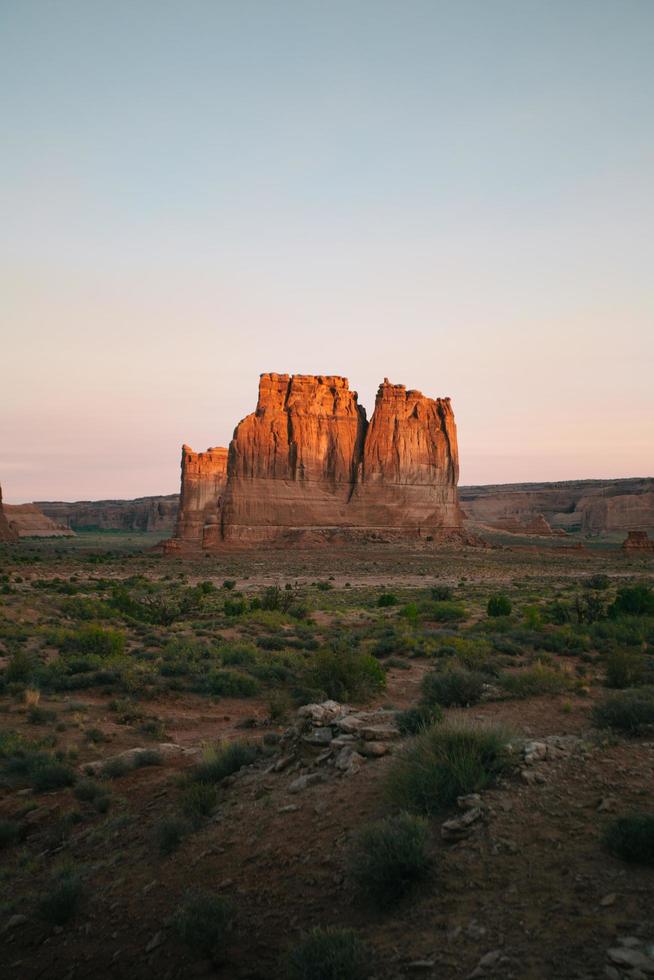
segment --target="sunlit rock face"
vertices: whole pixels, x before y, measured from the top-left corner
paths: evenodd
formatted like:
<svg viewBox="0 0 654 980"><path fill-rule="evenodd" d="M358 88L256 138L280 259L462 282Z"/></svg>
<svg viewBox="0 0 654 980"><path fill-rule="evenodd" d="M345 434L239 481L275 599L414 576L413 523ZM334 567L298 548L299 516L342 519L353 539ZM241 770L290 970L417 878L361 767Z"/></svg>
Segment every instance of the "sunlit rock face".
<svg viewBox="0 0 654 980"><path fill-rule="evenodd" d="M458 455L454 418L449 399L433 399L385 380L378 390L375 409L370 421L345 377L316 375L283 375L271 373L261 375L257 408L237 425L229 449L214 449L198 454L184 446L182 461L182 489L175 541L211 549L225 545L244 545L271 542L325 542L340 538L394 538L405 535L429 538L459 533L462 521L457 499Z"/></svg>

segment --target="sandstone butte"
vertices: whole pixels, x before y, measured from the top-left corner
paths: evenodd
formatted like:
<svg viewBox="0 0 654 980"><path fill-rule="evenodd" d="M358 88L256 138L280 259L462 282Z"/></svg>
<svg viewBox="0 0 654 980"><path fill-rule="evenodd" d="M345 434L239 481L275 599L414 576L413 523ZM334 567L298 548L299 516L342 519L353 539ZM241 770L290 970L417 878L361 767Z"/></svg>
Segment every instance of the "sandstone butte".
<svg viewBox="0 0 654 980"><path fill-rule="evenodd" d="M649 552L654 551L654 542L645 531L632 531L628 532L627 537L622 544L622 549L628 552Z"/></svg>
<svg viewBox="0 0 654 980"><path fill-rule="evenodd" d="M197 546L206 550L271 543L317 544L342 539L372 540L465 538L457 495L458 453L455 421L449 398L433 399L385 380L379 387L373 414L369 421L347 379L339 376L267 374L261 375L257 408L237 425L229 448L211 448L201 454L183 446L180 505L173 539L165 544L167 552Z"/></svg>
<svg viewBox="0 0 654 980"><path fill-rule="evenodd" d="M18 536L17 532L9 526L2 502L2 491L0 486L0 542L12 542L17 540Z"/></svg>

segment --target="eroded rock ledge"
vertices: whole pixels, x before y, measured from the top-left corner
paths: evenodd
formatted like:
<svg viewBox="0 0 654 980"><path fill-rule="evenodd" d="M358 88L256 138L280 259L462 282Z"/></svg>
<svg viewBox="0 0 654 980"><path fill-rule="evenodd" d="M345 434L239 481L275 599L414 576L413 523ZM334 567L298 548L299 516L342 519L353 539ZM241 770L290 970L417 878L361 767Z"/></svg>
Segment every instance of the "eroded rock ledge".
<svg viewBox="0 0 654 980"><path fill-rule="evenodd" d="M433 399L385 380L379 387L373 414L369 421L347 379L341 376L266 374L261 375L257 408L237 425L229 449L219 447L198 454L185 445L182 451L181 499L173 541L167 543L167 550L275 543L323 543L340 538L389 539L416 537L433 540L462 535L462 517L457 497L458 453L455 421L449 398Z"/></svg>

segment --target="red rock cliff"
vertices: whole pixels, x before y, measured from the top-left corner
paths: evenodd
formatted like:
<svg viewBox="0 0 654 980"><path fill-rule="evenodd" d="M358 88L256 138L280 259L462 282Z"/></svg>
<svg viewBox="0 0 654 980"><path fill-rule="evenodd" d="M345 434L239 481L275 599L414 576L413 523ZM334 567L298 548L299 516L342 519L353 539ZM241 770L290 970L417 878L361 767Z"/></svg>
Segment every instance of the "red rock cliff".
<svg viewBox="0 0 654 980"><path fill-rule="evenodd" d="M458 458L455 423L449 399L433 399L385 380L379 389L371 423L345 378L338 376L269 374L261 375L257 410L237 424L227 457L210 458L224 449L197 455L184 446L182 464L182 493L175 537L178 542L194 542L207 548L228 544L299 540L328 540L337 535L410 535L427 537L461 529L461 515L457 500Z"/></svg>

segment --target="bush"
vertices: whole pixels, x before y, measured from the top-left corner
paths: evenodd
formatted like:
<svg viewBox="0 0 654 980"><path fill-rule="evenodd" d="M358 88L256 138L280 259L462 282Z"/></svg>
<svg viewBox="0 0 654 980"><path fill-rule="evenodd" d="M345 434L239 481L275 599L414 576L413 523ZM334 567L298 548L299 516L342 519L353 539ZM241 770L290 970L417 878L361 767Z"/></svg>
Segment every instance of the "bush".
<svg viewBox="0 0 654 980"><path fill-rule="evenodd" d="M310 678L312 685L325 693L327 697L338 701L362 699L369 697L386 687L386 676L383 669L375 658L358 650L339 647L332 649L325 649L317 653Z"/></svg>
<svg viewBox="0 0 654 980"><path fill-rule="evenodd" d="M155 841L159 852L162 856L166 856L174 852L180 845L183 838L187 832L188 828L185 822L179 818L174 816L168 816L161 819L155 827Z"/></svg>
<svg viewBox="0 0 654 980"><path fill-rule="evenodd" d="M45 792L73 785L75 781L75 774L70 766L52 757L45 757L37 759L30 769L29 777L33 789L37 792Z"/></svg>
<svg viewBox="0 0 654 980"><path fill-rule="evenodd" d="M654 615L654 593L651 587L642 584L634 586L626 586L619 589L615 600L609 609L609 615L613 618L625 615L641 616L646 615Z"/></svg>
<svg viewBox="0 0 654 980"><path fill-rule="evenodd" d="M54 925L61 926L68 922L74 915L78 909L83 895L83 887L79 874L72 869L68 868L56 873L51 877L49 886L43 894L38 903L37 911L40 918Z"/></svg>
<svg viewBox="0 0 654 980"><path fill-rule="evenodd" d="M218 791L214 782L190 782L183 790L181 804L184 814L196 825L211 815L216 807L218 798Z"/></svg>
<svg viewBox="0 0 654 980"><path fill-rule="evenodd" d="M229 743L220 744L206 750L202 761L192 768L190 778L194 781L202 783L217 783L236 772L244 766L252 764L258 756L259 750L256 744L244 741L233 741Z"/></svg>
<svg viewBox="0 0 654 980"><path fill-rule="evenodd" d="M512 606L510 599L505 594L495 594L490 597L487 604L487 615L494 618L496 617L507 616L511 614Z"/></svg>
<svg viewBox="0 0 654 980"><path fill-rule="evenodd" d="M444 723L435 725L418 735L393 761L388 775L387 790L393 802L407 810L428 815L444 810L455 804L458 796L480 791L493 784L509 763L506 733L502 729L459 723Z"/></svg>
<svg viewBox="0 0 654 980"><path fill-rule="evenodd" d="M383 593L378 596L377 602L377 606L381 608L393 606L397 605L398 601L397 597L391 593Z"/></svg>
<svg viewBox="0 0 654 980"><path fill-rule="evenodd" d="M605 683L607 687L621 689L635 687L644 682L647 668L646 659L640 651L632 650L613 650L606 658L606 670Z"/></svg>
<svg viewBox="0 0 654 980"><path fill-rule="evenodd" d="M74 631L64 631L60 639L62 652L67 653L71 652L75 653L92 654L103 657L123 655L125 648L125 636L123 632L106 628L93 624L88 624Z"/></svg>
<svg viewBox="0 0 654 980"><path fill-rule="evenodd" d="M430 866L430 860L427 852L429 829L426 819L406 813L401 813L365 826L358 834L350 855L350 876L361 893L373 904L381 908L386 907L396 902L427 876Z"/></svg>
<svg viewBox="0 0 654 980"><path fill-rule="evenodd" d="M173 916L173 926L180 939L192 949L211 958L216 964L225 959L225 947L229 930L233 922L234 914L231 902L225 897L209 891L189 891L185 896L183 901Z"/></svg>
<svg viewBox="0 0 654 980"><path fill-rule="evenodd" d="M26 717L29 724L38 725L42 725L50 723L56 720L56 712L37 705L32 705L28 708Z"/></svg>
<svg viewBox="0 0 654 980"><path fill-rule="evenodd" d="M230 591L234 589L236 585L236 580L226 579L223 583L223 588Z"/></svg>
<svg viewBox="0 0 654 980"><path fill-rule="evenodd" d="M228 669L219 669L210 674L207 681L209 691L213 696L244 698L255 696L258 692L259 686L254 678Z"/></svg>
<svg viewBox="0 0 654 980"><path fill-rule="evenodd" d="M367 980L370 974L370 955L368 949L353 930L333 928L314 928L291 950L287 958L286 973L288 980Z"/></svg>
<svg viewBox="0 0 654 980"><path fill-rule="evenodd" d="M5 679L7 683L26 683L32 675L33 671L33 664L31 659L25 651L17 650L11 656L5 671Z"/></svg>
<svg viewBox="0 0 654 980"><path fill-rule="evenodd" d="M587 589L602 591L606 590L610 584L610 579L606 574L598 573L588 577L583 583L584 587Z"/></svg>
<svg viewBox="0 0 654 980"><path fill-rule="evenodd" d="M452 669L444 672L431 671L423 676L421 683L422 701L428 705L438 704L444 707L457 706L464 706L476 704L482 696L485 679L483 674L473 671Z"/></svg>
<svg viewBox="0 0 654 980"><path fill-rule="evenodd" d="M539 662L532 667L524 669L514 673L503 673L498 680L499 686L509 693L518 698L523 698L541 695L561 693L569 687L569 680L564 674Z"/></svg>
<svg viewBox="0 0 654 980"><path fill-rule="evenodd" d="M10 846L19 841L21 834L21 830L20 826L16 821L8 819L0 819L0 850Z"/></svg>
<svg viewBox="0 0 654 980"><path fill-rule="evenodd" d="M442 623L447 622L457 622L465 620L467 615L466 608L454 602L444 601L436 601L432 602L426 602L421 605L421 610L426 620Z"/></svg>
<svg viewBox="0 0 654 980"><path fill-rule="evenodd" d="M432 587L431 592L431 598L436 601L450 601L453 595L453 591L451 587L442 585Z"/></svg>
<svg viewBox="0 0 654 980"><path fill-rule="evenodd" d="M426 704L420 704L420 705L398 712L396 716L396 724L401 734L408 735L413 735L417 734L434 723L441 720L443 715L442 711L439 705L435 704L430 705Z"/></svg>
<svg viewBox="0 0 654 980"><path fill-rule="evenodd" d="M605 846L612 854L628 862L649 865L654 865L654 814L633 814L615 819L608 827L604 839Z"/></svg>
<svg viewBox="0 0 654 980"><path fill-rule="evenodd" d="M241 598L230 599L224 599L224 612L227 617L237 617L242 615L246 612L247 605L245 600Z"/></svg>
<svg viewBox="0 0 654 980"><path fill-rule="evenodd" d="M99 796L104 795L104 789L97 781L88 777L86 777L79 780L74 787L74 795L79 801L86 802L93 802Z"/></svg>
<svg viewBox="0 0 654 980"><path fill-rule="evenodd" d="M630 736L634 736L654 728L654 687L634 689L628 689L612 695L597 703L593 708L592 715L595 725L601 728L610 728Z"/></svg>

